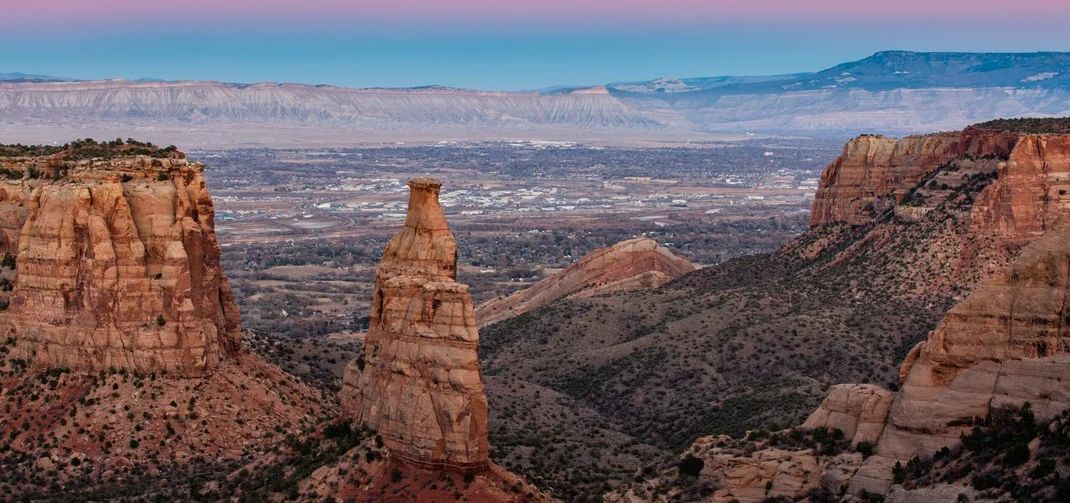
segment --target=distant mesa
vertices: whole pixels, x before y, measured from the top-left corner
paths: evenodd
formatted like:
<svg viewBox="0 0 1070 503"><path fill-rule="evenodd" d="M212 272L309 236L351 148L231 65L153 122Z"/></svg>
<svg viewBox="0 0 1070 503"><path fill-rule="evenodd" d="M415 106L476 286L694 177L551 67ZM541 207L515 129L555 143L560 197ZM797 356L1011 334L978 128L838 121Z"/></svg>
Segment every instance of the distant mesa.
<svg viewBox="0 0 1070 503"><path fill-rule="evenodd" d="M369 141L436 141L443 136L472 140L531 139L586 140L627 144L654 141L676 143L750 133L843 136L863 131L910 134L959 129L973 123L1007 116L1054 117L1070 108L1070 53L940 53L888 51L814 72L778 75L671 78L590 86L562 86L539 92L484 91L436 86L409 88L359 88L267 82L238 84L207 81L74 81L16 74L0 79L0 122L9 141L63 140L88 129L125 134L152 134L154 138L208 146L261 145L352 145L356 135Z"/></svg>
<svg viewBox="0 0 1070 503"><path fill-rule="evenodd" d="M476 316L481 327L534 310L564 298L581 298L616 292L656 288L696 269L695 265L650 238L634 238L592 252L560 272L555 273L522 290L505 297L485 302L476 309Z"/></svg>

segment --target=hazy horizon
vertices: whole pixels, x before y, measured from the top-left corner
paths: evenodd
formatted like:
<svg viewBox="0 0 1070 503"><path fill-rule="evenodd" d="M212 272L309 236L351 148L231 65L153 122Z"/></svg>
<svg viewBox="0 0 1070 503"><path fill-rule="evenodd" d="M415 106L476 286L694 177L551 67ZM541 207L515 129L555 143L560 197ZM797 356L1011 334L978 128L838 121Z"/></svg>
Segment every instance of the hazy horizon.
<svg viewBox="0 0 1070 503"><path fill-rule="evenodd" d="M801 7L781 0L749 2L704 2L693 0L668 0L657 5L637 1L519 2L503 5L482 0L464 0L445 7L423 0L404 0L390 4L317 0L298 6L279 0L236 0L223 5L197 0L171 6L145 5L127 0L101 0L90 5L70 0L47 0L7 7L0 25L0 72L19 72L79 79L142 78L236 82L294 82L362 87L406 87L437 85L492 90L529 90L554 86L589 85L667 77L777 74L815 71L885 50L980 52L1070 51L1070 43L1062 29L1070 19L1070 5L1044 0L1023 0L1012 13L995 1L901 2L895 7L826 0Z"/></svg>

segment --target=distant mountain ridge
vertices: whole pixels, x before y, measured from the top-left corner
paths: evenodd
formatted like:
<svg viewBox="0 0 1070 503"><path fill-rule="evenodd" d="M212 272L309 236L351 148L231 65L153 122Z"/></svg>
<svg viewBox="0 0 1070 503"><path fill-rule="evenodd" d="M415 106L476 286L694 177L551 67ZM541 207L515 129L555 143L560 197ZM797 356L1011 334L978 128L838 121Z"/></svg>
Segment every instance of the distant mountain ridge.
<svg viewBox="0 0 1070 503"><path fill-rule="evenodd" d="M831 88L882 91L897 89L1002 87L1027 88L1070 88L1070 52L1000 53L975 53L882 51L861 60L840 64L818 72L761 77L753 76L728 76L678 79L656 79L652 81L608 84L610 91L617 95L640 94L667 94L700 93L713 95L778 93L788 91L818 90ZM670 89L658 84L667 80L678 82L684 89Z"/></svg>
<svg viewBox="0 0 1070 503"><path fill-rule="evenodd" d="M686 124L700 131L715 132L739 131L832 134L858 131L909 134L958 129L970 124L1001 117L1050 117L1070 114L1070 52L1004 53L960 53L883 51L857 61L844 63L818 72L764 77L724 77L672 79L609 84L607 88L613 97L668 123Z"/></svg>
<svg viewBox="0 0 1070 503"><path fill-rule="evenodd" d="M162 144L177 143L200 146L257 145L340 145L367 142L462 140L547 139L617 143L707 140L715 135L756 133L837 136L866 132L909 134L958 129L973 123L1007 117L1049 117L1070 115L1070 53L926 53L886 51L812 73L759 76L728 76L613 83L602 86L548 88L529 92L484 91L435 86L408 88L350 88L326 85L137 80L75 81L23 74L0 74L0 139L11 142L65 141L72 137L138 135Z"/></svg>
<svg viewBox="0 0 1070 503"><path fill-rule="evenodd" d="M54 82L69 81L73 79L68 79L44 75L28 74L19 72L7 73L0 72L0 82Z"/></svg>

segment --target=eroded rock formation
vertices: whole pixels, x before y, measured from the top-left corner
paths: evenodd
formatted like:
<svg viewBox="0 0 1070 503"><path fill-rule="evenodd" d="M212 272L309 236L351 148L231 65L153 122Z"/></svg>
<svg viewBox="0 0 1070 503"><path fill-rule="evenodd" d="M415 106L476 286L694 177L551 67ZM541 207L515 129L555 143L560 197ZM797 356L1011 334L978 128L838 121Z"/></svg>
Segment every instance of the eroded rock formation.
<svg viewBox="0 0 1070 503"><path fill-rule="evenodd" d="M903 363L901 388L889 412L886 426L877 445L877 454L863 465L851 486L854 491L886 492L892 484L891 467L898 461L903 463L915 456L929 455L943 447L957 444L960 435L991 414L993 409L1006 406L1019 407L1029 401L1040 419L1050 418L1070 407L1070 392L1063 383L1070 375L1070 331L1065 322L1070 314L1066 303L1070 279L1070 225L1061 223L1024 249L1022 254L1002 277L983 285L951 310L926 341L918 344Z"/></svg>
<svg viewBox="0 0 1070 503"><path fill-rule="evenodd" d="M1018 140L1010 154L1007 162L999 164L997 178L979 197L974 207L973 218L976 227L993 229L1002 234L1025 239L1032 239L1042 234L1052 226L1070 205L1070 135L1024 135Z"/></svg>
<svg viewBox="0 0 1070 503"><path fill-rule="evenodd" d="M819 406L808 418L801 427L809 429L822 427L841 430L850 441L853 446L862 442L875 443L883 430L886 417L894 397L893 393L879 386L870 384L840 384L832 387L826 397Z"/></svg>
<svg viewBox="0 0 1070 503"><path fill-rule="evenodd" d="M658 287L696 269L695 265L649 238L635 238L592 252L565 269L539 281L530 287L503 298L495 299L480 305L476 311L480 326L487 325L528 312L563 298L581 298L607 293Z"/></svg>
<svg viewBox="0 0 1070 503"><path fill-rule="evenodd" d="M404 228L389 241L377 271L370 324L363 355L349 364L345 371L342 395L343 407L356 420L377 430L392 454L417 465L466 470L481 469L488 465L487 404L477 356L478 336L473 308L467 286L456 282L456 245L438 201L440 184L436 179L417 178L410 181L409 209Z"/></svg>
<svg viewBox="0 0 1070 503"><path fill-rule="evenodd" d="M17 264L7 310L0 315L1 333L23 341L26 355L36 366L91 371L113 368L151 372L163 371L189 375L202 375L239 346L240 318L229 285L220 268L220 251L215 237L213 204L205 186L202 165L179 158L153 158L141 156L103 160L63 161L58 158L5 158L2 167L10 173L30 173L34 175L0 181L0 252L14 256Z"/></svg>
<svg viewBox="0 0 1070 503"><path fill-rule="evenodd" d="M1007 159L1018 140L1018 135L1013 133L968 130L962 133L946 133L908 137L901 139L870 135L861 136L849 142L840 157L823 171L811 213L811 225L816 226L828 223L841 222L857 225L870 221L881 208L884 201L890 207L901 200L923 178L945 163L962 157Z"/></svg>
<svg viewBox="0 0 1070 503"><path fill-rule="evenodd" d="M896 140L867 136L851 141L841 158L827 168L814 206L813 225L829 223L867 224L878 216L907 232L916 223L950 215L947 211L928 213L947 203L967 211L950 223L960 227L976 247L944 254L940 260L954 261L965 257L986 269L966 296L951 308L926 340L914 347L901 364L899 390L896 394L874 385L850 384L833 386L825 399L801 427L803 431L824 428L840 430L856 449L863 441L871 445L857 453L823 454L812 449L786 450L727 438L699 439L690 450L705 462L699 479L717 482L717 489L705 501L758 501L771 495L802 499L815 489L850 499L865 492L888 496L897 501L956 501L959 496L975 494L972 489L945 483L923 487L894 484L894 467L958 444L960 437L1004 408L1019 408L1028 402L1040 422L1070 408L1070 393L1064 383L1070 376L1070 309L1067 305L1070 276L1070 136L968 130L961 133L933 135ZM654 485L649 483L609 495L619 501L668 500L672 495L649 491ZM978 261L969 257L999 248L1007 261ZM896 247L898 237L885 232L883 242Z"/></svg>

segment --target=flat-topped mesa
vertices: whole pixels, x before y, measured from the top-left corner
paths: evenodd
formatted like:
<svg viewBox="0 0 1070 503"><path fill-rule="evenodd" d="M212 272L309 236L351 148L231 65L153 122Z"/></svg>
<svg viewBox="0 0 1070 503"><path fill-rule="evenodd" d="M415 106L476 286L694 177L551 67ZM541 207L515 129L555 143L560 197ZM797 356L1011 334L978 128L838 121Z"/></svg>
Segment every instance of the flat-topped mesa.
<svg viewBox="0 0 1070 503"><path fill-rule="evenodd" d="M505 297L494 299L479 306L475 311L481 327L534 310L563 298L581 298L622 291L657 288L685 274L694 271L697 267L685 258L673 254L671 250L648 238L634 238L592 252L565 269L541 280L529 287Z"/></svg>
<svg viewBox="0 0 1070 503"><path fill-rule="evenodd" d="M0 335L20 340L19 349L36 366L91 372L109 368L200 376L239 347L240 319L229 285L220 268L220 250L215 236L213 204L205 185L203 166L176 156L166 158L138 156L68 161L55 157L0 158L4 179L0 181L0 252L15 257L16 269L2 271L14 288L7 296L8 309L0 313Z"/></svg>
<svg viewBox="0 0 1070 503"><path fill-rule="evenodd" d="M487 406L478 358L478 333L468 286L456 282L456 244L438 201L439 181L419 178L409 181L410 199L405 227L389 241L377 271L368 333L362 355L346 367L341 395L343 407L352 418L378 431L391 454L419 466L467 471L488 467Z"/></svg>

